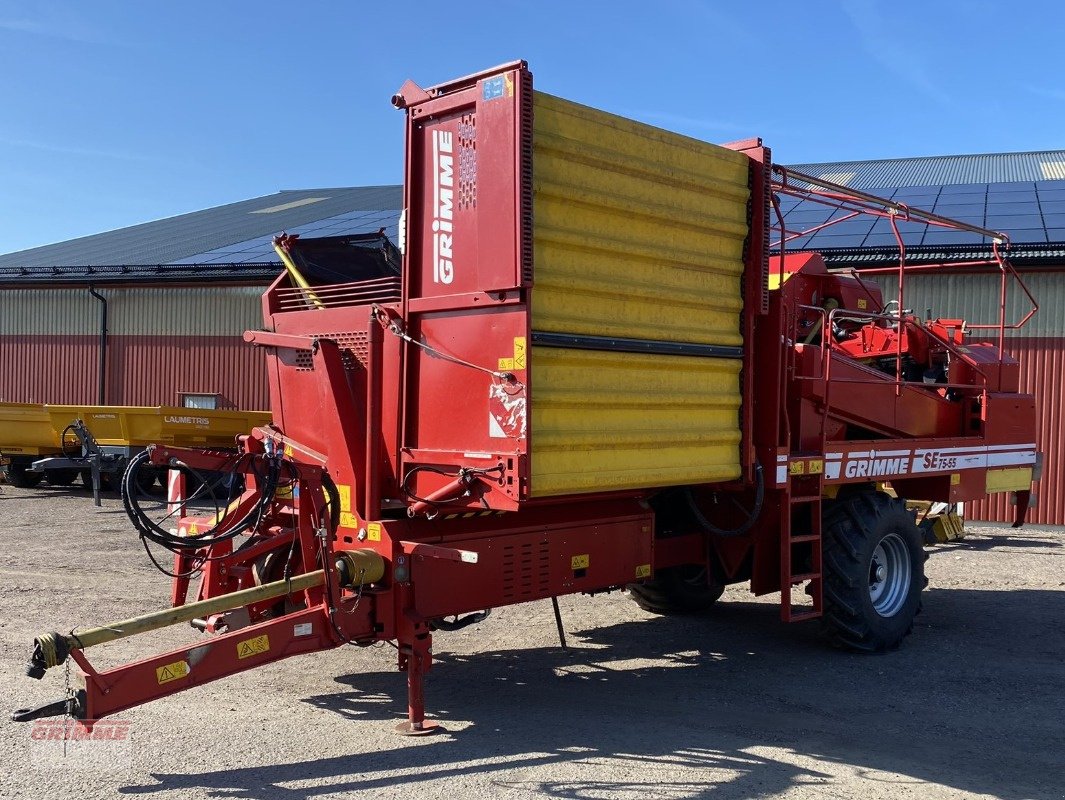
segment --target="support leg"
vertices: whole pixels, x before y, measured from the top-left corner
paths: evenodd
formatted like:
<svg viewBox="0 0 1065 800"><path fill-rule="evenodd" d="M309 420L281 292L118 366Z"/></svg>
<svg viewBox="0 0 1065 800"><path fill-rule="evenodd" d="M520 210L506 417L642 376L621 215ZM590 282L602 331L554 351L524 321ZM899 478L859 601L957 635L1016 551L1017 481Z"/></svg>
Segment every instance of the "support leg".
<svg viewBox="0 0 1065 800"><path fill-rule="evenodd" d="M412 645L401 644L401 663L405 661L408 684L408 720L396 726L396 732L402 735L415 736L432 734L443 730L437 723L425 720L424 711L424 674L431 662L431 638L428 634L416 637Z"/></svg>
<svg viewBox="0 0 1065 800"><path fill-rule="evenodd" d="M564 630L559 606L557 596L551 597L555 621L560 643L561 649L566 650L568 649Z"/></svg>

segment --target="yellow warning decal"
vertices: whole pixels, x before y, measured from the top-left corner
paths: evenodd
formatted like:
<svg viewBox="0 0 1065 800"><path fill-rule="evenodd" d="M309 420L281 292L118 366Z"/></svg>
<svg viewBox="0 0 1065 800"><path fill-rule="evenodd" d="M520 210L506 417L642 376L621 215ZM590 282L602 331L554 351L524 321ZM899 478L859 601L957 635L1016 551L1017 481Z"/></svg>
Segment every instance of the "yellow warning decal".
<svg viewBox="0 0 1065 800"><path fill-rule="evenodd" d="M862 298L857 298L857 308L861 310L867 309L868 303L866 299Z"/></svg>
<svg viewBox="0 0 1065 800"><path fill-rule="evenodd" d="M356 528L358 525L358 521L355 515L349 512L343 511L340 514L340 526L347 528Z"/></svg>
<svg viewBox="0 0 1065 800"><path fill-rule="evenodd" d="M643 564L637 566L635 570L635 579L641 579L651 576L651 564Z"/></svg>
<svg viewBox="0 0 1065 800"><path fill-rule="evenodd" d="M293 498L293 486L284 486L278 487L275 491L275 497L284 499Z"/></svg>
<svg viewBox="0 0 1065 800"><path fill-rule="evenodd" d="M190 668L187 662L182 660L156 668L157 681L160 685L186 677L190 672Z"/></svg>
<svg viewBox="0 0 1065 800"><path fill-rule="evenodd" d="M380 523L374 523L367 524L367 537L368 541L381 542L381 534L382 528Z"/></svg>
<svg viewBox="0 0 1065 800"><path fill-rule="evenodd" d="M960 485L961 481L961 477L960 473L952 473L950 477L950 484L953 486Z"/></svg>
<svg viewBox="0 0 1065 800"><path fill-rule="evenodd" d="M237 651L238 659L243 659L265 653L269 651L270 647L268 635L264 634L259 636L239 642L237 645Z"/></svg>
<svg viewBox="0 0 1065 800"><path fill-rule="evenodd" d="M339 484L336 487L340 500L340 508L342 512L351 512L351 485Z"/></svg>
<svg viewBox="0 0 1065 800"><path fill-rule="evenodd" d="M590 561L589 554L582 554L580 555L576 555L571 558L571 567L573 570L584 569L588 568Z"/></svg>
<svg viewBox="0 0 1065 800"><path fill-rule="evenodd" d="M819 459L809 460L807 470L809 475L821 474L823 471L823 461Z"/></svg>
<svg viewBox="0 0 1065 800"><path fill-rule="evenodd" d="M188 535L198 535L199 531L197 524L194 523L189 526L187 531Z"/></svg>
<svg viewBox="0 0 1065 800"><path fill-rule="evenodd" d="M293 457L294 453L293 449L291 445L285 445L283 452L284 456L289 458Z"/></svg>
<svg viewBox="0 0 1065 800"><path fill-rule="evenodd" d="M498 361L498 370L502 371L523 370L527 368L527 352L526 337L514 337L513 344L513 357L501 358Z"/></svg>
<svg viewBox="0 0 1065 800"><path fill-rule="evenodd" d="M788 470L790 475L801 475L805 473L805 462L801 461L793 461L789 463Z"/></svg>

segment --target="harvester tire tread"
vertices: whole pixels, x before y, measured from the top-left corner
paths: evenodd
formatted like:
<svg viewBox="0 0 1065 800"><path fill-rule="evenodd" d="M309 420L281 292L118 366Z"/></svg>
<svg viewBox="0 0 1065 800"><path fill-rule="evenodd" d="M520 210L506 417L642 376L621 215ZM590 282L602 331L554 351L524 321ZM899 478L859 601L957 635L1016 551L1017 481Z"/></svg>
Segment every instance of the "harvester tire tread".
<svg viewBox="0 0 1065 800"><path fill-rule="evenodd" d="M687 575L684 567L675 567L658 571L652 579L639 583L629 584L628 589L631 598L643 609L649 612L661 615L673 615L698 614L706 611L723 595L724 587L707 584L704 578ZM705 572L700 570L700 574L705 576Z"/></svg>
<svg viewBox="0 0 1065 800"><path fill-rule="evenodd" d="M921 592L927 585L923 564L928 556L912 513L906 509L904 500L879 492L862 492L834 501L826 501L823 517L823 597L822 634L832 645L857 652L878 653L896 649L904 638L912 632L914 617L921 611ZM889 617L881 616L874 607L870 595L870 565L874 549L884 536L895 532L906 544L911 564L911 580L904 603L897 613Z"/></svg>

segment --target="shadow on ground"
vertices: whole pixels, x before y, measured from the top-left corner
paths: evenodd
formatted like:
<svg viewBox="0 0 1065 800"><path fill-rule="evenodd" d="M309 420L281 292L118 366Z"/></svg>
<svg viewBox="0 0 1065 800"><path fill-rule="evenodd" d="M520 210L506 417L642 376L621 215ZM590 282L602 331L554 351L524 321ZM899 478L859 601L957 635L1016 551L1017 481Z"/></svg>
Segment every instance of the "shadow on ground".
<svg viewBox="0 0 1065 800"><path fill-rule="evenodd" d="M878 783L870 788L887 797L930 781L962 792L1021 798L1056 795L1065 783L1062 730L1061 664L1065 649L1058 625L1065 612L1065 591L1005 591L930 590L914 636L899 651L882 656L855 656L822 648L813 626L782 626L772 604L723 603L706 617L653 619L576 632L579 620L568 618L572 649L547 648L447 655L447 636L437 637L439 658L427 685L428 706L440 722L463 730L417 743L397 738L394 750L361 754L353 737L351 755L240 769L217 768L198 774L154 774L157 785L124 787L125 794L200 789L214 796L242 798L310 798L329 793L393 789L407 791L481 775L489 797L510 788L562 798L626 797L739 798L778 794L803 785L829 794L840 773ZM308 698L308 703L354 719L394 723L406 713L403 676L394 672L342 676L338 693Z"/></svg>

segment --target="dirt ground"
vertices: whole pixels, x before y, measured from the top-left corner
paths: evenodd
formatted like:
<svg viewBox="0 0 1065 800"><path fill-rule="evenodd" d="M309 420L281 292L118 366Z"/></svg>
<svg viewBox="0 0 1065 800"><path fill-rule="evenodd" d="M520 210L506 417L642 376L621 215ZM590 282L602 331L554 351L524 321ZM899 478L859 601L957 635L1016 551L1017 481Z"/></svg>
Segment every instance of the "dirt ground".
<svg viewBox="0 0 1065 800"><path fill-rule="evenodd" d="M549 601L497 610L485 624L434 639L438 659L427 681L427 706L448 732L419 740L395 736L391 727L405 715L405 683L391 647L353 648L291 659L128 712L129 744L98 764L81 756L44 759L28 725L8 722L10 710L59 698L63 692L63 669L52 670L40 683L24 677L23 666L35 633L107 622L165 606L169 581L150 565L114 496L99 510L78 490L0 488L0 727L0 797L328 798L335 797L516 798L1046 798L1065 797L1065 581L1065 530L971 527L967 541L935 549L927 565L930 584L915 631L899 651L883 656L857 656L828 650L818 640L815 624L781 625L775 597L754 599L744 587L732 587L711 614L696 618L655 618L620 593L561 599L570 650L558 648ZM183 627L110 645L92 653L105 667L175 646L200 634Z"/></svg>

